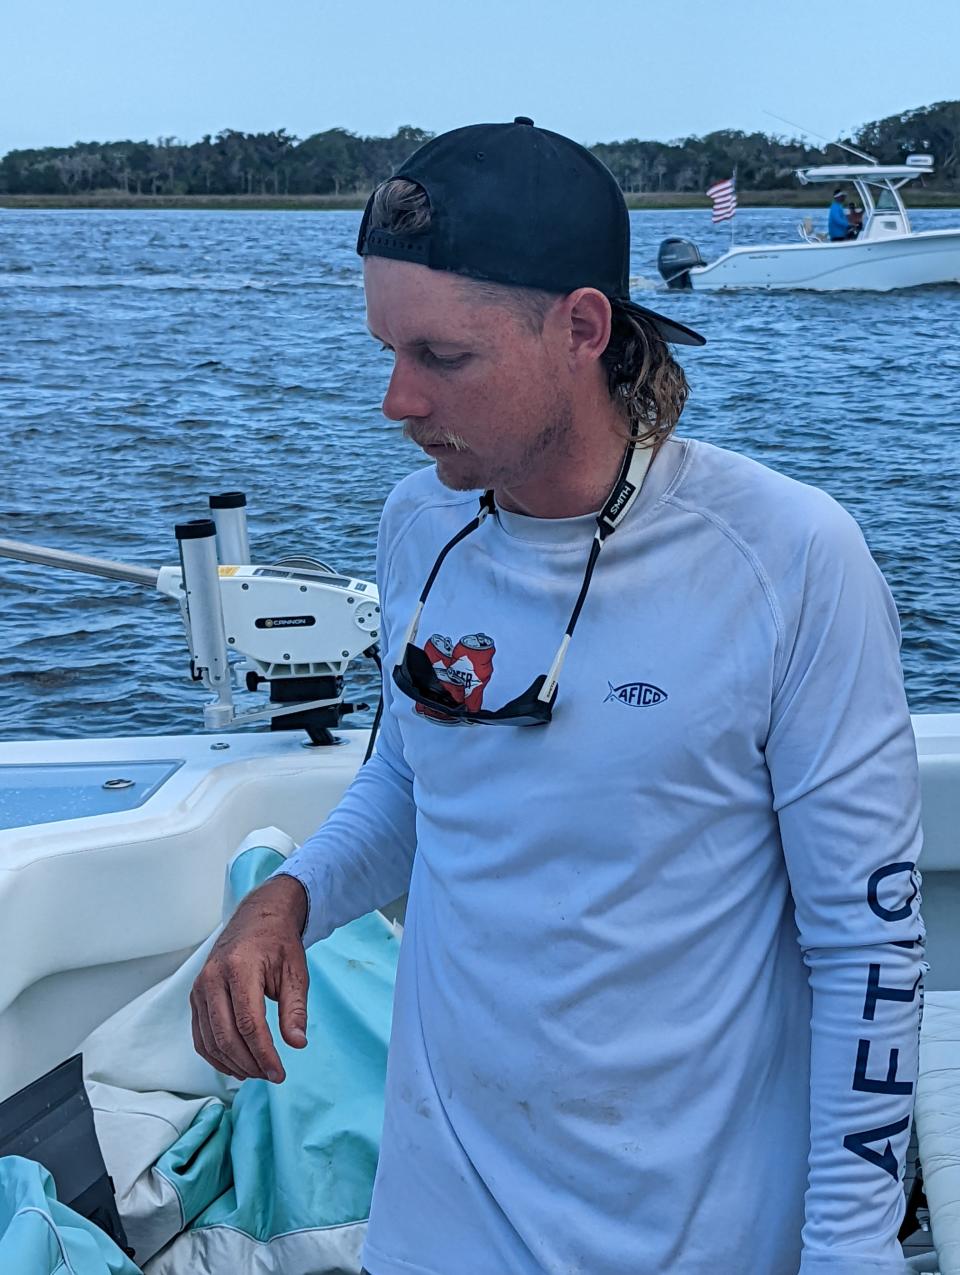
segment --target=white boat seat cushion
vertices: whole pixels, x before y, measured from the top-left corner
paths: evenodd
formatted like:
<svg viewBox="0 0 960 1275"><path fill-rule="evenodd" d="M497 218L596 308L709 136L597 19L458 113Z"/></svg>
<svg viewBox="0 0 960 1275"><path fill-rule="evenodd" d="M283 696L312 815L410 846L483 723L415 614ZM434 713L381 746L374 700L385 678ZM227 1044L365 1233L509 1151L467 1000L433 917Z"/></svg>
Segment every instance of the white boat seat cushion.
<svg viewBox="0 0 960 1275"><path fill-rule="evenodd" d="M915 1120L926 1195L930 1211L932 1235L938 1253L940 1275L960 1275L960 991L927 992L924 1008Z"/></svg>

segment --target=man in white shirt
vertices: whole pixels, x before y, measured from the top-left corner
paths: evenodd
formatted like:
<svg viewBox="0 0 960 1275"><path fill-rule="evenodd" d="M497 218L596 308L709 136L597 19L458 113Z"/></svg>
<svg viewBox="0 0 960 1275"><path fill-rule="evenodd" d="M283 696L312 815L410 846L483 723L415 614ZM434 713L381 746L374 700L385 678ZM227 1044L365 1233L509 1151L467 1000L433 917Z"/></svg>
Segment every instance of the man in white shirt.
<svg viewBox="0 0 960 1275"><path fill-rule="evenodd" d="M283 1070L264 1020L263 996L277 998L286 1043L305 1044L305 946L409 888L387 1079L385 1126L364 1259L369 1275L741 1275L901 1275L902 1172L916 1075L923 931L918 912L919 801L916 757L899 664L897 611L855 524L828 496L724 450L671 436L688 390L667 343L701 344L698 334L628 299L628 213L613 176L583 148L524 119L460 129L427 142L370 201L360 233L370 331L395 358L383 409L437 464L400 482L384 507L377 559L383 618L385 712L376 751L323 827L235 914L193 989L196 1048L228 1074L282 1080Z"/></svg>

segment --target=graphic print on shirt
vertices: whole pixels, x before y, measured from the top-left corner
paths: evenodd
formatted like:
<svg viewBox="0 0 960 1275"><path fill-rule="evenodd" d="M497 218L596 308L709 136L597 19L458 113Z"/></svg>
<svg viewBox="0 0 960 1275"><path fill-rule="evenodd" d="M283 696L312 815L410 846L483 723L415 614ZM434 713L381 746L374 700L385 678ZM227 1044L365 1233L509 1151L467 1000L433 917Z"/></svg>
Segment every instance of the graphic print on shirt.
<svg viewBox="0 0 960 1275"><path fill-rule="evenodd" d="M650 683L644 682L638 682L624 683L616 687L608 680L609 692L603 702L615 701L631 707L647 707L661 703L668 698L667 693L660 688Z"/></svg>
<svg viewBox="0 0 960 1275"><path fill-rule="evenodd" d="M873 872L868 881L866 896L869 907L876 916L889 923L899 922L911 916L913 902L918 899L922 878L913 861L886 864ZM852 1132L843 1137L843 1146L867 1162L887 1172L895 1181L899 1181L900 1162L890 1140L908 1131L911 1119L909 1114L896 1121L882 1126ZM898 1079L900 1052L896 1047L889 1049L886 1077L868 1075L872 1042L867 1036L858 1040L852 1090L869 1094L911 1096L914 1092L914 1081ZM923 996L923 977L929 967L923 961L920 973L911 987L899 988L881 984L882 965L870 962L862 1019L867 1022L876 1022L878 1002L883 1001L911 1003L917 995ZM900 882L901 898L899 906L889 906L896 900L880 901L879 890L884 879L906 876L906 882ZM922 947L925 941L925 931L920 921L920 932L916 940L894 940L897 947ZM884 1143L882 1152L872 1148L870 1143ZM906 898L901 897L908 884L910 891Z"/></svg>
<svg viewBox="0 0 960 1275"><path fill-rule="evenodd" d="M438 679L457 702L465 705L468 711L475 712L482 707L484 691L493 674L493 659L496 649L494 640L482 632L462 636L455 645L448 636L434 633L423 646ZM449 719L442 714L418 703L415 711L431 719L449 724Z"/></svg>

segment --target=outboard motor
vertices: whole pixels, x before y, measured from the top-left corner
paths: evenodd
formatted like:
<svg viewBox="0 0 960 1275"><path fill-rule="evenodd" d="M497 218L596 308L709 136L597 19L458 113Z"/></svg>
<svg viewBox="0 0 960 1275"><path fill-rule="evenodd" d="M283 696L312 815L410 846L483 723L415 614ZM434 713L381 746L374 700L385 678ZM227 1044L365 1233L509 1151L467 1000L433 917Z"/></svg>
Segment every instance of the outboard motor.
<svg viewBox="0 0 960 1275"><path fill-rule="evenodd" d="M677 237L670 237L661 242L658 254L658 268L668 287L675 290L690 290L692 286L688 271L693 267L706 265L698 248L693 242Z"/></svg>

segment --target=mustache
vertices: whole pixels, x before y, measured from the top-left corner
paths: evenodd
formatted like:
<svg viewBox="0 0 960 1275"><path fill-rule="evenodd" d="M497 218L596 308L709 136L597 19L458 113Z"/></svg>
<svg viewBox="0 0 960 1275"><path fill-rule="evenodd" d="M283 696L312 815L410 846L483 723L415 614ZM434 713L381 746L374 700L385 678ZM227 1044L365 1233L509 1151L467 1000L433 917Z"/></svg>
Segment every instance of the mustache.
<svg viewBox="0 0 960 1275"><path fill-rule="evenodd" d="M430 445L435 446L446 446L458 451L464 451L468 450L466 442L459 436L451 432L443 431L433 431L429 434L424 430L406 420L403 427L403 436L422 447Z"/></svg>

